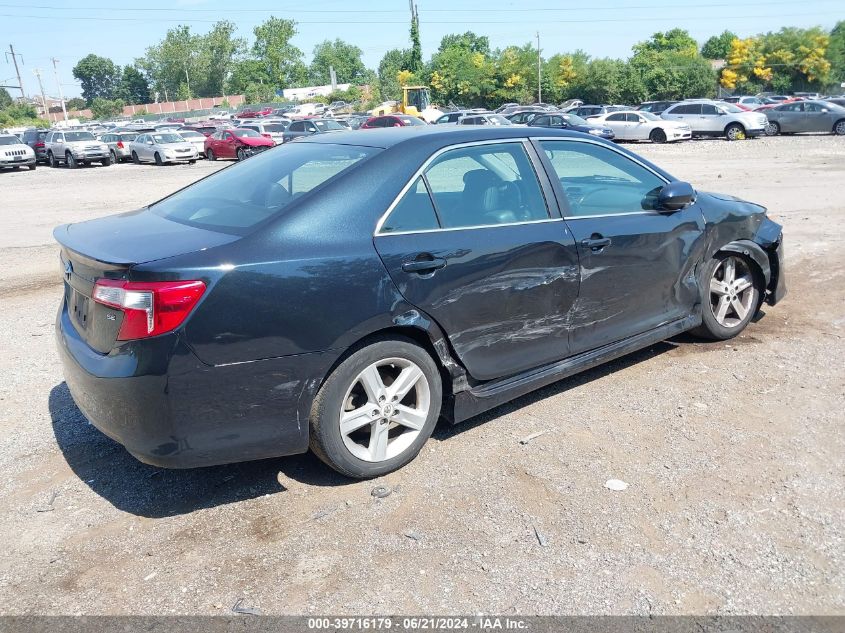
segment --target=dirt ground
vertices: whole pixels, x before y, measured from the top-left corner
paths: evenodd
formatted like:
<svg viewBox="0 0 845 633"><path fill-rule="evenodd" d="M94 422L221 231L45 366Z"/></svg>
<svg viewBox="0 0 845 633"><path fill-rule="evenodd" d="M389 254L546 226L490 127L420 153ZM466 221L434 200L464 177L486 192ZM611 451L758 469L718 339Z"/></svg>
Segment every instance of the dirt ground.
<svg viewBox="0 0 845 633"><path fill-rule="evenodd" d="M0 173L0 542L0 614L228 614L237 601L266 613L741 614L845 614L845 343L845 138L810 136L735 142L717 140L632 148L701 189L729 193L764 204L785 227L789 294L732 342L706 344L684 335L534 393L457 427L441 426L414 463L380 480L354 483L335 475L310 455L192 471L165 471L142 465L85 421L69 397L54 349L53 322L61 291L52 226L139 207L220 167L217 163L175 167L121 166ZM630 484L626 491L613 492L604 483L614 477ZM382 483L393 490L384 500L370 495ZM541 430L547 432L523 446L518 440Z"/></svg>

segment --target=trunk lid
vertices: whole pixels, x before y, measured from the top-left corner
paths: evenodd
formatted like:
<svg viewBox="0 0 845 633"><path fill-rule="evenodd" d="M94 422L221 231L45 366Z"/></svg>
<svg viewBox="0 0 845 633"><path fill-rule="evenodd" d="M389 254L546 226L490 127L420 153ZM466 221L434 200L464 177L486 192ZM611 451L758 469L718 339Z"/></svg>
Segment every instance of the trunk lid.
<svg viewBox="0 0 845 633"><path fill-rule="evenodd" d="M128 279L131 266L222 245L239 239L240 237L189 226L160 217L145 209L135 211L75 224L62 225L54 230L54 237L62 247L60 255L66 305L68 317L81 338L97 352L104 354L113 349L123 321L123 313L119 310L94 302L92 296L95 282L99 279Z"/></svg>

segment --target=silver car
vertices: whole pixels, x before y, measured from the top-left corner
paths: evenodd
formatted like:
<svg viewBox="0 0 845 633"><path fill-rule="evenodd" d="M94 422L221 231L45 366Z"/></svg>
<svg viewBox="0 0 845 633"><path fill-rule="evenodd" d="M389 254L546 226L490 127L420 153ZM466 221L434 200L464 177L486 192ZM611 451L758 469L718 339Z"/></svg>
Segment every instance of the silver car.
<svg viewBox="0 0 845 633"><path fill-rule="evenodd" d="M132 159L135 164L139 164L143 162L154 162L159 166L169 163L186 161L191 164L195 163L198 157L198 153L194 145L184 140L177 132L154 132L141 134L129 144Z"/></svg>
<svg viewBox="0 0 845 633"><path fill-rule="evenodd" d="M812 101L800 101L779 105L764 112L769 122L765 134L774 135L781 133L816 132L831 133L838 135L845 135L845 107L826 101L810 100Z"/></svg>
<svg viewBox="0 0 845 633"><path fill-rule="evenodd" d="M510 126L514 124L503 115L494 113L483 113L479 114L467 115L458 120L458 125L482 125L505 126Z"/></svg>
<svg viewBox="0 0 845 633"><path fill-rule="evenodd" d="M108 146L111 154L112 162L121 162L131 158L131 152L128 145L138 137L138 132L110 132L101 135L100 140Z"/></svg>
<svg viewBox="0 0 845 633"><path fill-rule="evenodd" d="M685 122L690 126L693 136L722 136L732 141L759 136L763 134L768 123L766 116L762 113L745 111L735 105L719 101L705 100L679 102L663 111L660 116L665 120Z"/></svg>

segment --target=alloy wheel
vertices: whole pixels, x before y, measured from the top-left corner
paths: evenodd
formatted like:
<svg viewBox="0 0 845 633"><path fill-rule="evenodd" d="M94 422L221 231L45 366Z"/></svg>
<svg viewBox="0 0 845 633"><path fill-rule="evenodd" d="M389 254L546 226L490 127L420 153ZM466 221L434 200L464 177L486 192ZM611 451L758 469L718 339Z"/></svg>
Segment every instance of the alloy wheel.
<svg viewBox="0 0 845 633"><path fill-rule="evenodd" d="M752 309L755 298L754 282L752 273L747 262L740 257L728 256L721 261L714 271L709 283L710 295L710 307L717 322L724 327L731 328L741 326Z"/></svg>
<svg viewBox="0 0 845 633"><path fill-rule="evenodd" d="M422 370L411 360L400 358L388 358L371 364L358 374L346 392L338 419L343 443L350 453L360 460L370 462L382 462L396 457L408 449L417 437L427 420L431 404L431 388Z"/></svg>
<svg viewBox="0 0 845 633"><path fill-rule="evenodd" d="M766 136L775 136L779 134L780 130L779 125L775 122L770 122L766 125L765 132Z"/></svg>
<svg viewBox="0 0 845 633"><path fill-rule="evenodd" d="M845 120L844 120L837 122L837 123L834 128L834 133L838 135L845 135Z"/></svg>

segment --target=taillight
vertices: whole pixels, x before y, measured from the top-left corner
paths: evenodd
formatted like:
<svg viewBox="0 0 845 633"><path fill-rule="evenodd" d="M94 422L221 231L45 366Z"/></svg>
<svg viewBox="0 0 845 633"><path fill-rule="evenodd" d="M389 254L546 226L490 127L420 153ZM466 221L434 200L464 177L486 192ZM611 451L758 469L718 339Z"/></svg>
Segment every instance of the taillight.
<svg viewBox="0 0 845 633"><path fill-rule="evenodd" d="M41 147L41 148L45 147L45 143L41 141L37 142L36 142L35 146L36 148Z"/></svg>
<svg viewBox="0 0 845 633"><path fill-rule="evenodd" d="M124 149L124 145L122 141L123 140L119 140L116 145L118 147L116 148Z"/></svg>
<svg viewBox="0 0 845 633"><path fill-rule="evenodd" d="M173 330L181 325L203 294L206 287L203 281L135 282L116 280L100 279L95 283L92 297L95 302L120 310L124 313L124 318L117 337L118 340L132 340L156 336Z"/></svg>
<svg viewBox="0 0 845 633"><path fill-rule="evenodd" d="M263 137L271 139L272 138L271 134L267 133L262 133L262 135Z"/></svg>

